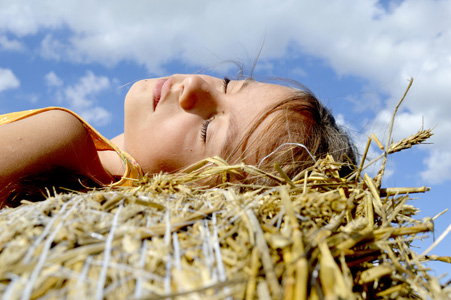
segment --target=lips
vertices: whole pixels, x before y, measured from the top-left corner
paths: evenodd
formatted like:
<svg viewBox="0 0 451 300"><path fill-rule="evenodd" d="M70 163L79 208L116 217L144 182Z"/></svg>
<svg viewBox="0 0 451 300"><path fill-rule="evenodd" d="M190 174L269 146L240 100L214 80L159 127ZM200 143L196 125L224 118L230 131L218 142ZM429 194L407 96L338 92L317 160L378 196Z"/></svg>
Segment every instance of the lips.
<svg viewBox="0 0 451 300"><path fill-rule="evenodd" d="M164 79L160 79L157 81L153 90L153 96L154 112L157 107L161 100L162 101L163 101L170 89L172 82L171 78L162 78Z"/></svg>

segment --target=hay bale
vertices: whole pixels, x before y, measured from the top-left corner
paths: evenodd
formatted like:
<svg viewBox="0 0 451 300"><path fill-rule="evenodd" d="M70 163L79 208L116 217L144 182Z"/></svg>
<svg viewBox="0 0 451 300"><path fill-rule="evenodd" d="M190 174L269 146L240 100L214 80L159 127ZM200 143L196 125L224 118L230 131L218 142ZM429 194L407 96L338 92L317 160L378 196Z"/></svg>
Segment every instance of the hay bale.
<svg viewBox="0 0 451 300"><path fill-rule="evenodd" d="M433 259L451 262L451 258L419 255L410 246L411 241L434 229L432 220L414 220L418 209L408 204L410 193L425 192L428 188L380 188L377 181L366 174L345 179L338 176L339 165L328 157L292 179L266 174L251 166L229 166L221 159L209 159L218 166L181 175L162 175L146 179L133 188L98 190L83 194L58 195L37 203L25 202L21 207L2 209L0 213L0 289L4 299L89 299L167 299L326 299L450 299L450 286L441 286L438 279L428 274L423 262ZM224 184L217 188L207 189L193 183L206 177L241 171L258 176L270 176L281 183L274 187Z"/></svg>

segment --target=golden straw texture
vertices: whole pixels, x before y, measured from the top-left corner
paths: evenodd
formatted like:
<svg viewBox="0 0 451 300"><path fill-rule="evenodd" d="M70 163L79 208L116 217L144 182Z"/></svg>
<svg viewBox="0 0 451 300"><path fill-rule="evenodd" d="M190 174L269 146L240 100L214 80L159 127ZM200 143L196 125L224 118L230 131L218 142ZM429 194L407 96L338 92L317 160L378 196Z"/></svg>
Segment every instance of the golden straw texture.
<svg viewBox="0 0 451 300"><path fill-rule="evenodd" d="M337 171L341 166L328 157L288 182L282 176L268 175L251 166L230 166L218 158L207 159L185 174L154 176L132 188L99 190L83 194L59 195L37 203L25 202L21 207L2 209L0 213L0 289L4 299L167 299L342 299L450 299L450 286L441 286L438 280L427 272L424 262L428 260L450 261L449 257L417 254L410 246L411 241L434 229L432 221L413 219L419 209L407 204L410 193L425 192L427 188L379 188L367 173L357 180L340 178ZM230 172L252 174L256 176L270 176L279 183L275 186L254 186L226 183L215 188L202 188L198 183L211 176L225 177ZM207 163L214 163L214 167L204 168Z"/></svg>

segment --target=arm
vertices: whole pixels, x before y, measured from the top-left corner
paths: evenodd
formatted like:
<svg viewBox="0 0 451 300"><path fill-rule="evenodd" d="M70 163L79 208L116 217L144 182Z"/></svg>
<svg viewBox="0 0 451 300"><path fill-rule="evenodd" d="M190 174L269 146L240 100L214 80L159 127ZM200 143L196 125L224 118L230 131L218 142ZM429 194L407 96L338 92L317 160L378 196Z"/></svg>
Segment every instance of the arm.
<svg viewBox="0 0 451 300"><path fill-rule="evenodd" d="M0 199L2 196L1 189L11 182L15 182L27 175L46 171L52 168L59 167L69 169L103 183L110 183L114 178L103 168L92 140L80 121L72 115L63 111L55 110L41 113L13 123L0 126Z"/></svg>

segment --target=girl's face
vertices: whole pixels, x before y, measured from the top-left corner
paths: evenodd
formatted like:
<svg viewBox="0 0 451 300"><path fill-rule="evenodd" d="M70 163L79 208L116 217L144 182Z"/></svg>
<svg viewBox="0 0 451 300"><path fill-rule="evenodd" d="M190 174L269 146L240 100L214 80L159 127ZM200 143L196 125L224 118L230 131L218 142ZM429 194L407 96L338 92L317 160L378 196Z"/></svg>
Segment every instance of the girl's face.
<svg viewBox="0 0 451 300"><path fill-rule="evenodd" d="M233 148L255 119L265 108L293 94L293 89L279 85L260 83L252 80L236 81L231 81L203 75L174 75L166 78L142 80L132 86L125 99L124 150L133 156L145 172L153 173L166 172L173 172L190 165L205 158L223 154L226 148ZM253 136L263 129L265 122L250 137L250 143Z"/></svg>

